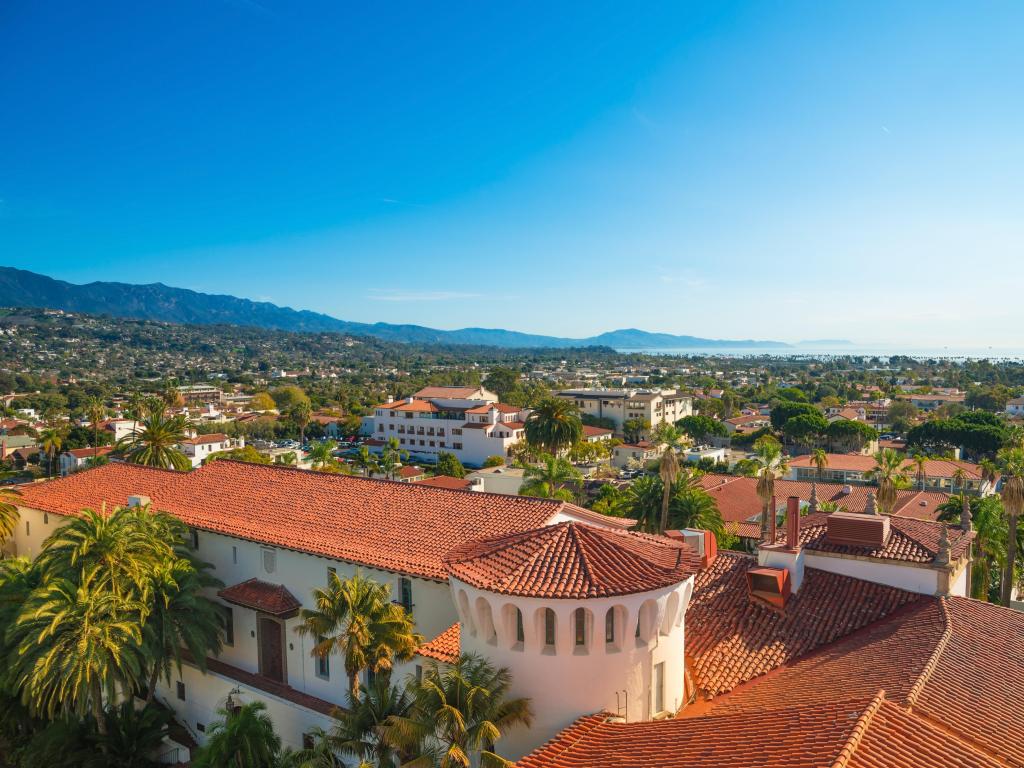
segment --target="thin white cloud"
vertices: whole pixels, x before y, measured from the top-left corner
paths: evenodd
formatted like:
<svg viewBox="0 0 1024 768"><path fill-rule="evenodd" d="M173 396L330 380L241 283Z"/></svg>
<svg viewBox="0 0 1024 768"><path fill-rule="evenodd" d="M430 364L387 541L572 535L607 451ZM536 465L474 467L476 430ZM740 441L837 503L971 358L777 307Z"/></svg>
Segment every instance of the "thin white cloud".
<svg viewBox="0 0 1024 768"><path fill-rule="evenodd" d="M461 300L480 298L481 294L465 292L434 290L436 291L391 289L369 289L368 298L375 301L404 302L456 301Z"/></svg>

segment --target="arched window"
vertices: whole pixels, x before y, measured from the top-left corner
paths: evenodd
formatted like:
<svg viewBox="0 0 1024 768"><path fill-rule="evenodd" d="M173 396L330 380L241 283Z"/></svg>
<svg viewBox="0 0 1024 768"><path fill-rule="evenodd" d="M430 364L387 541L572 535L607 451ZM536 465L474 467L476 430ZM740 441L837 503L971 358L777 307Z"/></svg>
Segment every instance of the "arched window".
<svg viewBox="0 0 1024 768"><path fill-rule="evenodd" d="M544 609L544 645L552 647L555 645L556 619L555 612L550 608Z"/></svg>
<svg viewBox="0 0 1024 768"><path fill-rule="evenodd" d="M516 643L524 643L525 635L524 631L523 616L522 612L519 608L515 608L516 635Z"/></svg>
<svg viewBox="0 0 1024 768"><path fill-rule="evenodd" d="M585 646L586 642L586 611L581 607L575 610L574 615L574 640L577 647Z"/></svg>
<svg viewBox="0 0 1024 768"><path fill-rule="evenodd" d="M605 643L610 644L615 643L615 607L608 609L605 619Z"/></svg>

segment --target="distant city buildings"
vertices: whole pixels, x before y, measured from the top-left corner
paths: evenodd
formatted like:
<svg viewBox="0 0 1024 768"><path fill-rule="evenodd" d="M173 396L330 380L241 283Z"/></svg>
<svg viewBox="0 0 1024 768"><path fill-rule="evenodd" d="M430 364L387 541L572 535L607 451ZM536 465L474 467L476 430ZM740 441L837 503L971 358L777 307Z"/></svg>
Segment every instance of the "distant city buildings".
<svg viewBox="0 0 1024 768"><path fill-rule="evenodd" d="M569 389L557 393L558 397L574 402L582 415L611 420L616 433L622 435L626 421L637 420L649 422L652 428L664 423L672 424L679 419L692 414L692 396L673 389Z"/></svg>

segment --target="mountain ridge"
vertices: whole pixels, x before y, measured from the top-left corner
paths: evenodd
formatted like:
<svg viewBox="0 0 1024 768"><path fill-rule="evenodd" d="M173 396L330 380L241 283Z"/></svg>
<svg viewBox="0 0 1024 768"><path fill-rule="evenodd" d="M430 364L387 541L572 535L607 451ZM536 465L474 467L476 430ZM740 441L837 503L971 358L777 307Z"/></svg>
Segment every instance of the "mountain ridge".
<svg viewBox="0 0 1024 768"><path fill-rule="evenodd" d="M142 284L96 281L84 284L75 284L26 270L0 266L0 306L21 306L201 325L224 324L304 332L336 332L410 343L468 344L504 347L562 348L588 346L605 346L627 349L665 349L740 348L784 349L793 346L783 342L764 340L724 340L646 331L634 328L619 329L584 338L572 338L525 333L511 330L473 327L453 330L441 330L413 324L365 323L338 319L326 314L221 294L208 294L158 283Z"/></svg>

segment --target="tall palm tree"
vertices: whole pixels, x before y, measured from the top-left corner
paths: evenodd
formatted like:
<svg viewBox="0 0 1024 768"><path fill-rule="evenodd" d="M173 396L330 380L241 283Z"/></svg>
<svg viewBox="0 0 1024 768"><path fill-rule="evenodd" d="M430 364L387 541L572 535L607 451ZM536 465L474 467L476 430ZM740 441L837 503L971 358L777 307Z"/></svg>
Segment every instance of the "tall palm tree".
<svg viewBox="0 0 1024 768"><path fill-rule="evenodd" d="M1024 511L1024 448L1005 448L999 452L998 458L1003 474L1001 494L1003 505L1008 518L1006 560L1001 588L1001 603L1005 606L1009 606L1013 589L1017 551L1017 530L1019 517Z"/></svg>
<svg viewBox="0 0 1024 768"><path fill-rule="evenodd" d="M99 447L99 435L100 423L106 418L106 409L102 399L96 396L87 398L84 408L85 413L91 425L93 433L93 447Z"/></svg>
<svg viewBox="0 0 1024 768"><path fill-rule="evenodd" d="M323 470L336 465L334 460L333 453L338 444L331 440L326 440L316 444L311 450L309 456L314 469Z"/></svg>
<svg viewBox="0 0 1024 768"><path fill-rule="evenodd" d="M408 461L410 455L408 451L400 447L399 440L395 437L390 437L387 442L382 451L380 459L377 463L378 469L390 479L394 479L398 469L402 466L403 462Z"/></svg>
<svg viewBox="0 0 1024 768"><path fill-rule="evenodd" d="M662 482L658 477L651 475L645 475L636 479L626 488L619 506L625 517L637 520L636 528L641 531L655 534L659 529L661 522L661 510L663 494Z"/></svg>
<svg viewBox="0 0 1024 768"><path fill-rule="evenodd" d="M56 579L45 584L30 597L12 629L18 641L13 676L14 684L23 691L23 697L33 710L50 718L60 712L68 712L81 716L91 712L101 734L105 735L104 701L113 701L118 691L135 690L144 675L145 659L141 648L144 607L142 603L104 588L92 570L78 584L66 579Z"/></svg>
<svg viewBox="0 0 1024 768"><path fill-rule="evenodd" d="M387 727L388 739L410 753L419 755L410 764L448 768L469 768L472 764L484 768L503 768L512 764L494 752L496 742L513 727L532 724L532 711L529 699L509 697L512 677L506 668L496 668L479 655L463 654L453 665L443 668L432 662L426 667L421 681L410 683L415 700L412 713L408 717L392 716Z"/></svg>
<svg viewBox="0 0 1024 768"><path fill-rule="evenodd" d="M927 478L927 457L923 454L918 453L912 456L910 460L914 467L915 478L919 490L923 491L925 487Z"/></svg>
<svg viewBox="0 0 1024 768"><path fill-rule="evenodd" d="M191 462L177 446L187 438L187 420L181 415L167 417L162 413L148 413L138 424L132 432L121 441L120 446L126 451L125 456L126 460L132 463L153 467L181 470L191 470Z"/></svg>
<svg viewBox="0 0 1024 768"><path fill-rule="evenodd" d="M52 421L47 427L40 432L39 439L39 443L44 452L47 456L47 476L52 478L56 455L61 450L66 432L63 426Z"/></svg>
<svg viewBox="0 0 1024 768"><path fill-rule="evenodd" d="M761 438L755 444L755 455L753 459L756 463L758 481L756 487L756 492L762 503L761 526L761 540L767 540L770 528L770 520L769 515L774 515L775 480L788 469L788 462L782 451L782 446L778 441L772 438Z"/></svg>
<svg viewBox="0 0 1024 768"><path fill-rule="evenodd" d="M415 632L412 619L402 606L390 601L390 585L379 583L359 574L343 580L334 572L330 572L328 586L312 590L316 608L300 610L301 623L296 629L297 633L316 639L310 655L325 657L335 653L341 655L348 680L351 700L358 700L360 695L359 673L368 669L376 673L390 672L394 659L410 660L423 638Z"/></svg>
<svg viewBox="0 0 1024 768"><path fill-rule="evenodd" d="M150 668L146 697L147 704L153 700L158 680L162 676L170 683L172 666L180 673L183 664L182 652L185 648L199 668L204 672L207 656L217 654L221 651L223 625L217 605L203 594L204 590L220 586L220 582L207 572L208 565L196 563L185 557L173 557L156 564L152 569L149 610L143 630L144 646Z"/></svg>
<svg viewBox="0 0 1024 768"><path fill-rule="evenodd" d="M258 700L233 709L221 708L216 712L221 719L213 723L208 729L206 743L197 752L192 762L193 768L275 768L281 748L281 739L274 731L272 721L265 711L267 706Z"/></svg>
<svg viewBox="0 0 1024 768"><path fill-rule="evenodd" d="M951 491L955 492L958 485L963 493L966 489L968 477L966 470L962 467L958 467L952 474L951 479Z"/></svg>
<svg viewBox="0 0 1024 768"><path fill-rule="evenodd" d="M891 514L898 497L898 490L907 486L908 482L905 470L906 461L903 455L891 449L883 449L878 451L873 455L876 465L866 476L876 482L878 486L877 500L880 511L884 514Z"/></svg>
<svg viewBox="0 0 1024 768"><path fill-rule="evenodd" d="M972 527L976 536L974 543L975 554L971 572L971 596L983 600L990 600L993 571L1001 577L1006 558L1007 542L1007 523L1001 498L997 495L984 496L972 496L965 498L971 512ZM961 495L951 497L939 506L939 521L960 524L965 497Z"/></svg>
<svg viewBox="0 0 1024 768"><path fill-rule="evenodd" d="M659 476L662 482L662 502L659 532L664 533L668 526L670 500L672 496L673 486L680 472L680 467L676 451L676 447L683 437L682 433L673 425L662 423L655 431L654 437L655 441L665 446L659 459Z"/></svg>
<svg viewBox="0 0 1024 768"><path fill-rule="evenodd" d="M519 495L572 501L576 496L570 486L578 487L583 481L583 476L568 460L548 454L541 454L539 465L528 465L525 469Z"/></svg>
<svg viewBox="0 0 1024 768"><path fill-rule="evenodd" d="M816 479L820 482L822 479L824 470L828 467L828 454L824 449L819 447L811 451L810 459L816 468Z"/></svg>
<svg viewBox="0 0 1024 768"><path fill-rule="evenodd" d="M312 406L307 400L303 400L294 404L288 411L288 418L300 430L300 445L305 445L305 430L308 426L312 417Z"/></svg>
<svg viewBox="0 0 1024 768"><path fill-rule="evenodd" d="M998 466L996 462L989 458L984 458L979 461L980 479L982 484L988 484L993 487L999 474Z"/></svg>
<svg viewBox="0 0 1024 768"><path fill-rule="evenodd" d="M414 699L410 691L403 686L394 686L384 676L376 678L371 685L361 687L361 697L357 700L350 700L348 709L334 713L338 722L327 736L328 743L338 752L378 768L399 768L410 755L405 754L386 738L387 726L390 718L407 718L411 715Z"/></svg>
<svg viewBox="0 0 1024 768"><path fill-rule="evenodd" d="M18 490L9 486L2 486L0 490L0 548L13 535L19 518L17 499L20 494Z"/></svg>
<svg viewBox="0 0 1024 768"><path fill-rule="evenodd" d="M526 419L525 434L527 442L549 453L557 455L579 441L583 435L582 423L575 403L563 398L549 397L539 402Z"/></svg>
<svg viewBox="0 0 1024 768"><path fill-rule="evenodd" d="M677 482L671 497L668 525L673 529L686 528L697 528L711 531L717 538L721 538L725 532L725 525L714 497L699 485L697 473L683 471Z"/></svg>

